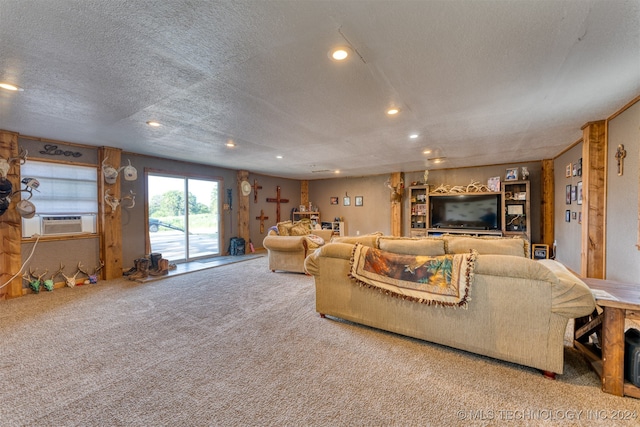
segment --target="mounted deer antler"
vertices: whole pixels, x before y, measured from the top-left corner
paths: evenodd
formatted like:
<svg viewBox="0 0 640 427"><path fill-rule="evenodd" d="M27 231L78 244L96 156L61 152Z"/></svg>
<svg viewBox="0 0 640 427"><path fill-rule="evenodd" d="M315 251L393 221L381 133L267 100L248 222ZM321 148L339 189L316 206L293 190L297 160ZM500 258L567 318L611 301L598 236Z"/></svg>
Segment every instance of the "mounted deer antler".
<svg viewBox="0 0 640 427"><path fill-rule="evenodd" d="M98 282L98 273L105 265L105 263L104 262L100 260L100 266L96 266L94 269L94 273L88 277L89 283L94 284Z"/></svg>
<svg viewBox="0 0 640 427"><path fill-rule="evenodd" d="M54 278L63 271L64 267L61 263L60 266L59 270L52 274L49 279L45 280L44 280L43 284L44 288L48 291L53 291L54 287Z"/></svg>
<svg viewBox="0 0 640 427"><path fill-rule="evenodd" d="M74 287L76 284L76 278L81 271L81 262L78 262L78 267L74 275L72 276L67 276L63 273L61 271L61 273L65 279L66 285L69 287Z"/></svg>
<svg viewBox="0 0 640 427"><path fill-rule="evenodd" d="M23 279L27 280L29 282L29 286L35 293L39 293L41 284L42 284L42 278L47 274L48 270L47 270L39 276L30 268L29 269L29 274L27 277L23 276Z"/></svg>
<svg viewBox="0 0 640 427"><path fill-rule="evenodd" d="M110 188L105 191L104 201L110 206L113 212L123 201L130 201L130 205L124 206L129 209L133 208L135 205L135 193L131 190L129 195L123 197L118 199L110 194Z"/></svg>
<svg viewBox="0 0 640 427"><path fill-rule="evenodd" d="M404 181L402 178L399 183L395 186L391 185L389 180L386 181L385 184L388 188L392 190L391 197L391 202L396 203L400 203L402 200L404 185Z"/></svg>

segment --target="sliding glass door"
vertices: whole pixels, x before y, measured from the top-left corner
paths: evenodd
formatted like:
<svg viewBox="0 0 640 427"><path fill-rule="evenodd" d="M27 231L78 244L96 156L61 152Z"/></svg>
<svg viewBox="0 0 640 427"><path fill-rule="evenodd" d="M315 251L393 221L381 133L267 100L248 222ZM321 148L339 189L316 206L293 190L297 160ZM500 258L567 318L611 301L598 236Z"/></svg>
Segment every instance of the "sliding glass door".
<svg viewBox="0 0 640 427"><path fill-rule="evenodd" d="M159 253L172 262L182 262L216 255L220 255L219 210L219 182L214 180L148 172L147 176L148 192L148 210L149 238L152 252Z"/></svg>

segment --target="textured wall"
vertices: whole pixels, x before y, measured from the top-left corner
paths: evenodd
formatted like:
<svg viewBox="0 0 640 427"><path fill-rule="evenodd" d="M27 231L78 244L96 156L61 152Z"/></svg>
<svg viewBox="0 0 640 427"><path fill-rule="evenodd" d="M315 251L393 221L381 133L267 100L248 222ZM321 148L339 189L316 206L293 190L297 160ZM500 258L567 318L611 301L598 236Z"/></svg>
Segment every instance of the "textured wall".
<svg viewBox="0 0 640 427"><path fill-rule="evenodd" d="M638 233L639 162L640 152L640 102L636 102L634 105L613 119L609 121L608 132L607 179L606 244L606 278L610 280L627 281L633 283L640 283L640 252L636 246ZM627 153L624 162L623 176L617 176L617 163L614 155L619 144L623 144Z"/></svg>

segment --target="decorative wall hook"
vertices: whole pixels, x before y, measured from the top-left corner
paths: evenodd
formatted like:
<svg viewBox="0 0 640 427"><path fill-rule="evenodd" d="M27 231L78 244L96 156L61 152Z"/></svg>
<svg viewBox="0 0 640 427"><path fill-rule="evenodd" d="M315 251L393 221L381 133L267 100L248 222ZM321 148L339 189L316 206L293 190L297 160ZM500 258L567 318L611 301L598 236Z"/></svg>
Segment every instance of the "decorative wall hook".
<svg viewBox="0 0 640 427"><path fill-rule="evenodd" d="M115 184L119 173L124 167L117 169L111 165L105 163L108 159L108 155L102 162L102 170L105 181L108 184Z"/></svg>
<svg viewBox="0 0 640 427"><path fill-rule="evenodd" d="M26 162L28 153L26 149L21 148L18 158L10 158L8 159L0 158L0 177L2 180L6 179L8 173L12 165L17 162L22 165Z"/></svg>

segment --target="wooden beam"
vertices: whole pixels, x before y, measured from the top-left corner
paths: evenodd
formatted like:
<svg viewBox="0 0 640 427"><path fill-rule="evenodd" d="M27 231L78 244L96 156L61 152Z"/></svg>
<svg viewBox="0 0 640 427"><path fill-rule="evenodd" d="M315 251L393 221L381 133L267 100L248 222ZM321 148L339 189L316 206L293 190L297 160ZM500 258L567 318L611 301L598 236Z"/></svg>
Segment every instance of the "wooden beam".
<svg viewBox="0 0 640 427"><path fill-rule="evenodd" d="M309 183L307 180L303 180L302 182L301 180L301 193L300 204L305 206L308 207L309 205ZM317 206L317 203L313 204Z"/></svg>
<svg viewBox="0 0 640 427"><path fill-rule="evenodd" d="M0 217L0 284L3 284L19 271L22 264L21 254L22 224L20 216L15 208L16 203L20 200L20 196L16 194L12 199L10 206ZM18 134L10 132L0 131L0 157L6 159L18 157L19 152L18 143ZM22 296L22 277L19 275L4 287L0 289L0 300ZM21 185L20 180L20 163L13 163L6 177L12 184L13 191L19 190Z"/></svg>
<svg viewBox="0 0 640 427"><path fill-rule="evenodd" d="M113 279L122 277L123 273L122 262L122 232L121 205L114 209L105 202L105 193L108 189L110 196L119 199L121 198L121 191L120 187L121 179L120 173L115 184L107 184L104 179L101 167L100 167L98 181L98 193L101 241L100 246L100 258L104 261L105 265L102 271L103 279ZM98 151L99 162L100 166L106 158L106 164L119 169L121 161L121 149L106 147L101 147Z"/></svg>
<svg viewBox="0 0 640 427"><path fill-rule="evenodd" d="M546 159L542 161L541 181L542 189L541 210L541 238L542 242L552 248L555 239L554 230L554 159Z"/></svg>
<svg viewBox="0 0 640 427"><path fill-rule="evenodd" d="M583 170L582 179L583 183L582 228L581 261L581 275L584 277L605 279L605 235L606 219L605 215L606 199L606 158L607 148L606 121L601 121L587 123L583 128L583 147L582 154Z"/></svg>
<svg viewBox="0 0 640 427"><path fill-rule="evenodd" d="M249 172L247 171L241 170L237 172L237 191L239 203L238 212L238 236L244 239L248 248L250 237L249 212L249 195L245 196L242 193L241 185L243 181L248 181Z"/></svg>

